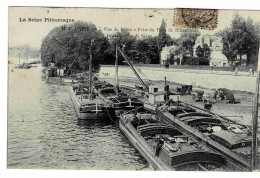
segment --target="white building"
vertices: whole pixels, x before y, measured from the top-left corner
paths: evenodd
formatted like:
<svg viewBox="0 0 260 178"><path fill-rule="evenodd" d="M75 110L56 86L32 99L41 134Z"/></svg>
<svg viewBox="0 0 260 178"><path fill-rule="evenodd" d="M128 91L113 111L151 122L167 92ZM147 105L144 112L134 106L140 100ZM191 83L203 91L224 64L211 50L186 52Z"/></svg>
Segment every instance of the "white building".
<svg viewBox="0 0 260 178"><path fill-rule="evenodd" d="M171 51L175 49L177 47L175 46L165 46L167 47L163 47L161 52L160 55L160 64L165 64L167 60L171 59L170 58Z"/></svg>
<svg viewBox="0 0 260 178"><path fill-rule="evenodd" d="M203 44L207 44L209 47L211 51L210 58L210 66L229 66L229 63L227 57L222 53L223 47L223 45L222 38L214 35L202 35L204 36L199 36L196 41L194 46L193 48L195 56L196 54L196 50L198 46L204 47L203 46Z"/></svg>

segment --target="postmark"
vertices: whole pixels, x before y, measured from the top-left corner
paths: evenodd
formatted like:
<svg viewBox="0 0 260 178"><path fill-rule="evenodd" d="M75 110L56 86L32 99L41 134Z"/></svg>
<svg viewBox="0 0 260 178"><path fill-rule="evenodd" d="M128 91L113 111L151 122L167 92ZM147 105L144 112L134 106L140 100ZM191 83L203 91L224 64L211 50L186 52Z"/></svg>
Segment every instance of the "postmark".
<svg viewBox="0 0 260 178"><path fill-rule="evenodd" d="M208 30L212 30L216 28L218 23L218 10L214 9L190 9L178 8L180 9L176 9L175 12L173 20L173 25L174 27L189 28L196 28Z"/></svg>

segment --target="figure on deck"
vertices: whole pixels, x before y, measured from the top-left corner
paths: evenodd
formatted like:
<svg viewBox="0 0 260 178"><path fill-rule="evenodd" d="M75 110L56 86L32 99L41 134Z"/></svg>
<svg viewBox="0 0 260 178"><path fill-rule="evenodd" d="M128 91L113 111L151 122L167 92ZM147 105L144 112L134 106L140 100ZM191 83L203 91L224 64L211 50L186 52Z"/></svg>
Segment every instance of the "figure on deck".
<svg viewBox="0 0 260 178"><path fill-rule="evenodd" d="M159 137L156 147L155 152L155 156L159 156L160 151L162 146L163 146L164 142L161 137L160 139Z"/></svg>

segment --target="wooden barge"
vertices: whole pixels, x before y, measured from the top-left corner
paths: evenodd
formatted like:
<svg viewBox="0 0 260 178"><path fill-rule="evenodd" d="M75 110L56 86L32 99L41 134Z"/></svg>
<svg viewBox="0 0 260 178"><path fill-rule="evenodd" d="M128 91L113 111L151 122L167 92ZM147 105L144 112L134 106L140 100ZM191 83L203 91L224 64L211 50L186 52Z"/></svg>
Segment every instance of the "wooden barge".
<svg viewBox="0 0 260 178"><path fill-rule="evenodd" d="M206 147L205 145L200 143L188 135L183 133L175 127L171 125L163 123L156 115L142 108L137 111L139 112L133 110L132 112L128 112L120 116L119 126L121 130L135 147L146 159L152 167L156 170L161 170L192 171L230 171L226 166L226 160L219 154Z"/></svg>
<svg viewBox="0 0 260 178"><path fill-rule="evenodd" d="M89 89L88 84L83 82L84 83L75 83L69 86L69 91L72 101L73 101L77 116L80 119L103 119L109 117L110 117L114 114L110 107L109 108L108 104L103 101L97 96L90 96L89 93Z"/></svg>
<svg viewBox="0 0 260 178"><path fill-rule="evenodd" d="M226 160L228 160L230 164L229 167L234 171L250 171L250 160L252 137L250 128L244 125L241 125L232 121L227 118L219 116L209 111L190 105L186 103L170 101L162 106L156 108L156 113L164 123L168 123L176 127L181 131L185 133L190 135L198 141L207 145L214 150L218 152L224 156Z"/></svg>
<svg viewBox="0 0 260 178"><path fill-rule="evenodd" d="M126 93L122 92L119 91L118 95L114 86L106 82L98 82L94 84L94 90L97 95L105 102L109 104L114 110L122 110L120 111L132 109L137 106L143 106L143 104L140 100L135 97L128 96Z"/></svg>

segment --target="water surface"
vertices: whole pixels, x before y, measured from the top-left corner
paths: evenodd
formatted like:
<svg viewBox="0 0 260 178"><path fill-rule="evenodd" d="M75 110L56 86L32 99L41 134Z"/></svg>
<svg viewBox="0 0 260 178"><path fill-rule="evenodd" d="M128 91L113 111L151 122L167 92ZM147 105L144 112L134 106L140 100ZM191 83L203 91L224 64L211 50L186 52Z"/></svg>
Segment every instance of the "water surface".
<svg viewBox="0 0 260 178"><path fill-rule="evenodd" d="M9 68L8 111L8 168L24 168L29 169L33 168L52 169L87 169L138 170L145 166L147 163L144 159L133 147L119 129L117 123L113 123L108 118L107 121L86 121L77 119L72 101L69 94L67 86L54 84L47 84L41 77L41 68L39 64L38 67L29 69L17 69Z"/></svg>

